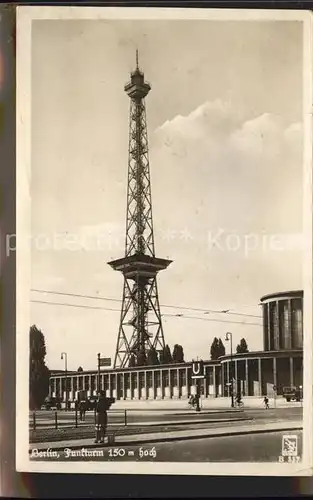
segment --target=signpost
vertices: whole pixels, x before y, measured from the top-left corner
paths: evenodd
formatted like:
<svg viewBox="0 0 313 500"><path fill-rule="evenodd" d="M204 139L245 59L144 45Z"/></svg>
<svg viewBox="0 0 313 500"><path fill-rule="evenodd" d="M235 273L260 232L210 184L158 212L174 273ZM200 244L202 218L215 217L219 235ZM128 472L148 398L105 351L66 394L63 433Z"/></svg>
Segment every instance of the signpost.
<svg viewBox="0 0 313 500"><path fill-rule="evenodd" d="M97 354L98 362L98 376L97 385L97 389L98 395L100 392L100 367L107 367L111 366L111 358L101 358L101 354L99 353Z"/></svg>
<svg viewBox="0 0 313 500"><path fill-rule="evenodd" d="M204 377L204 368L203 361L201 360L199 361L192 361L192 374L191 378L195 380L196 380L197 384L196 385L197 389L196 400L196 411L198 412L200 411L200 407L199 403L200 399L200 380L205 378Z"/></svg>
<svg viewBox="0 0 313 500"><path fill-rule="evenodd" d="M107 366L111 366L111 358L100 358L100 366L102 367Z"/></svg>
<svg viewBox="0 0 313 500"><path fill-rule="evenodd" d="M277 389L276 385L273 386L274 398L274 408L276 408L276 399Z"/></svg>

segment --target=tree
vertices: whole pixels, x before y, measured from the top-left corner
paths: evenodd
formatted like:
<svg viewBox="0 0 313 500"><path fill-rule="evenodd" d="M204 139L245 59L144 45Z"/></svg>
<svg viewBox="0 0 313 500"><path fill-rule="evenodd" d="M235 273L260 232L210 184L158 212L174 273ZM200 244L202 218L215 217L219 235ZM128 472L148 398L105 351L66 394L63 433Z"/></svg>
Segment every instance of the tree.
<svg viewBox="0 0 313 500"><path fill-rule="evenodd" d="M46 350L44 334L34 325L30 327L30 345L29 380L29 404L31 409L39 408L44 402L49 392L49 380L50 372L45 363Z"/></svg>
<svg viewBox="0 0 313 500"><path fill-rule="evenodd" d="M77 372L83 372L83 369L80 365L77 370Z"/></svg>
<svg viewBox="0 0 313 500"><path fill-rule="evenodd" d="M164 349L160 351L159 354L159 363L160 365L164 364Z"/></svg>
<svg viewBox="0 0 313 500"><path fill-rule="evenodd" d="M225 347L221 339L216 337L215 337L212 342L210 351L212 360L216 360L220 357L225 355Z"/></svg>
<svg viewBox="0 0 313 500"><path fill-rule="evenodd" d="M220 337L218 340L218 358L225 355L225 347Z"/></svg>
<svg viewBox="0 0 313 500"><path fill-rule="evenodd" d="M184 361L184 353L183 348L181 345L177 344L176 343L173 350L172 359L174 363L183 363Z"/></svg>
<svg viewBox="0 0 313 500"><path fill-rule="evenodd" d="M158 354L155 348L153 346L148 352L147 361L147 365L151 366L160 364L159 363L159 361Z"/></svg>
<svg viewBox="0 0 313 500"><path fill-rule="evenodd" d="M129 367L135 367L136 365L136 359L134 355L135 354L131 354L129 361Z"/></svg>
<svg viewBox="0 0 313 500"><path fill-rule="evenodd" d="M168 345L166 345L163 351L163 364L169 364L173 361L170 349Z"/></svg>
<svg viewBox="0 0 313 500"><path fill-rule="evenodd" d="M139 366L145 366L147 364L147 360L145 351L142 349L138 352L137 356L136 365Z"/></svg>
<svg viewBox="0 0 313 500"><path fill-rule="evenodd" d="M218 358L218 352L219 354L218 345L218 341L217 337L214 337L213 341L211 345L210 352L211 356L211 360L217 360Z"/></svg>
<svg viewBox="0 0 313 500"><path fill-rule="evenodd" d="M249 352L246 340L243 337L240 341L240 344L237 345L236 352L239 353L245 353Z"/></svg>

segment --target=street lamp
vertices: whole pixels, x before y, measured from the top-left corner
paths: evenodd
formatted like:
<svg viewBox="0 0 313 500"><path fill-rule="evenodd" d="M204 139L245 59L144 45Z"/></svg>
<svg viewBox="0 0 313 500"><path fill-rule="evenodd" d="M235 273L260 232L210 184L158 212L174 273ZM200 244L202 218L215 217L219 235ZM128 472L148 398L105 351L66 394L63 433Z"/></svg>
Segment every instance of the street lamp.
<svg viewBox="0 0 313 500"><path fill-rule="evenodd" d="M99 353L97 354L98 364L98 369L97 386L97 393L99 396L100 392L100 361L101 353Z"/></svg>
<svg viewBox="0 0 313 500"><path fill-rule="evenodd" d="M67 354L66 352L62 352L61 355L61 360L65 359L65 390L66 408L66 412L68 409L68 388L67 371Z"/></svg>
<svg viewBox="0 0 313 500"><path fill-rule="evenodd" d="M232 359L233 355L232 338L232 334L231 332L227 332L225 336L225 341L230 341L230 363L231 371L230 369L231 387L231 406L233 409L234 405L233 384L233 378ZM229 383L229 376L228 378L228 385Z"/></svg>

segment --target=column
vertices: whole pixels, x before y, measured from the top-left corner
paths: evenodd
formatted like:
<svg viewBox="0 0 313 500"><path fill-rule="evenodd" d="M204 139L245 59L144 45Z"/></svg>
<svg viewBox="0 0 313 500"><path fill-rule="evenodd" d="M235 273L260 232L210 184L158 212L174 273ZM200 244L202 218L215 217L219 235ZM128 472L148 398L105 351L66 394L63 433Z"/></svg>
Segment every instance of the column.
<svg viewBox="0 0 313 500"><path fill-rule="evenodd" d="M246 359L245 362L245 396L249 396L249 372L248 359Z"/></svg>
<svg viewBox="0 0 313 500"><path fill-rule="evenodd" d="M277 364L275 356L273 359L273 384L276 388L276 392L277 390Z"/></svg>
<svg viewBox="0 0 313 500"><path fill-rule="evenodd" d="M179 370L177 367L177 391L179 399L181 395L180 381L179 374Z"/></svg>
<svg viewBox="0 0 313 500"><path fill-rule="evenodd" d="M130 400L134 399L133 398L133 390L132 383L133 373L131 372L129 372L130 388Z"/></svg>
<svg viewBox="0 0 313 500"><path fill-rule="evenodd" d="M122 374L123 384L123 398L125 401L126 397L126 390L127 392L125 385L125 373Z"/></svg>
<svg viewBox="0 0 313 500"><path fill-rule="evenodd" d="M290 335L289 340L289 344L288 348L292 349L294 344L293 340L292 327L292 310L291 299L288 299L288 335Z"/></svg>
<svg viewBox="0 0 313 500"><path fill-rule="evenodd" d="M138 399L141 399L141 389L139 385L140 381L139 376L139 371L137 371L137 389Z"/></svg>
<svg viewBox="0 0 313 500"><path fill-rule="evenodd" d="M160 381L161 395L161 399L165 398L164 397L163 386L163 371L164 370L160 369Z"/></svg>
<svg viewBox="0 0 313 500"><path fill-rule="evenodd" d="M109 393L109 397L112 397L111 381L111 375L109 372L108 377L108 385Z"/></svg>
<svg viewBox="0 0 313 500"><path fill-rule="evenodd" d="M172 391L171 376L171 371L172 370L168 369L169 386L170 399L171 398L172 400Z"/></svg>
<svg viewBox="0 0 313 500"><path fill-rule="evenodd" d="M208 396L208 388L207 373L209 373L209 370L206 369L209 367L204 367L204 374L205 376L203 380L204 388L204 398L207 398Z"/></svg>
<svg viewBox="0 0 313 500"><path fill-rule="evenodd" d="M225 393L224 389L225 385L224 380L224 364L221 363L221 385L222 383L221 392L223 398L225 396L224 391Z"/></svg>
<svg viewBox="0 0 313 500"><path fill-rule="evenodd" d="M276 339L276 346L274 346L275 350L279 350L281 348L280 329L280 304L278 300L276 302L276 314L275 319L276 317L276 322L274 326L274 339Z"/></svg>
<svg viewBox="0 0 313 500"><path fill-rule="evenodd" d="M120 393L118 385L118 375L116 372L115 377L115 383L116 399L119 400L120 398Z"/></svg>
<svg viewBox="0 0 313 500"><path fill-rule="evenodd" d="M156 399L156 395L155 378L155 369L153 369L152 372L152 395L154 401Z"/></svg>
<svg viewBox="0 0 313 500"><path fill-rule="evenodd" d="M216 397L216 368L214 364L213 366L213 371L212 369L213 373L213 397Z"/></svg>
<svg viewBox="0 0 313 500"><path fill-rule="evenodd" d="M238 378L238 361L239 360L235 359L235 389L234 393L235 392L234 396L235 395L238 393L239 390L241 393L241 388L239 386L238 381L239 383Z"/></svg>
<svg viewBox="0 0 313 500"><path fill-rule="evenodd" d="M229 398L230 394L230 384L229 386L230 380L230 370L229 361L227 361L227 394Z"/></svg>
<svg viewBox="0 0 313 500"><path fill-rule="evenodd" d="M267 312L268 322L267 320L268 326L268 333L267 331L268 337L268 350L272 350L273 347L271 337L273 334L272 330L271 329L271 322L270 307L270 303L267 303Z"/></svg>
<svg viewBox="0 0 313 500"><path fill-rule="evenodd" d="M258 373L259 389L259 396L262 396L262 379L261 362L261 358L258 358Z"/></svg>
<svg viewBox="0 0 313 500"><path fill-rule="evenodd" d="M91 383L92 379L91 380L91 375L89 375L89 387L90 395L93 395L93 392ZM101 391L101 387L100 385L100 389Z"/></svg>
<svg viewBox="0 0 313 500"><path fill-rule="evenodd" d="M291 357L289 358L290 370L290 386L294 386L294 375L293 358Z"/></svg>
<svg viewBox="0 0 313 500"><path fill-rule="evenodd" d="M188 382L188 367L185 368L186 378L186 392L188 398L189 396L189 390L190 390Z"/></svg>
<svg viewBox="0 0 313 500"><path fill-rule="evenodd" d="M147 373L148 372L144 371L144 378L145 394L145 399L149 398L148 397L148 393L147 380Z"/></svg>

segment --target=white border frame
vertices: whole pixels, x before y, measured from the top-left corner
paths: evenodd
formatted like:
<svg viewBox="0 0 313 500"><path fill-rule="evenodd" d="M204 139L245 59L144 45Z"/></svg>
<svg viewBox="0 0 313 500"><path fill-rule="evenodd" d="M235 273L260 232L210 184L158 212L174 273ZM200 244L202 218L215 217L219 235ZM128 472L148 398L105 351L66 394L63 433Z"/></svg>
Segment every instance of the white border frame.
<svg viewBox="0 0 313 500"><path fill-rule="evenodd" d="M313 474L313 443L312 439L313 423L313 379L312 298L313 255L312 250L313 226L312 209L313 205L312 184L312 65L313 58L312 43L312 13L308 11L209 9L130 8L42 6L17 6L17 161L17 166L16 283L17 288L16 349L16 465L17 471L66 473L151 474L223 475L288 476L309 476ZM251 463L200 463L146 462L34 462L29 459L28 398L28 384L29 380L28 359L29 347L27 334L30 323L30 265L31 261L30 242L30 213L31 143L30 139L31 115L31 21L41 19L74 19L78 20L105 19L180 19L220 21L298 21L303 23L303 70L304 92L303 112L305 133L304 138L304 192L303 215L306 240L303 271L304 295L304 337L303 386L304 390L303 449L303 461L299 464Z"/></svg>

